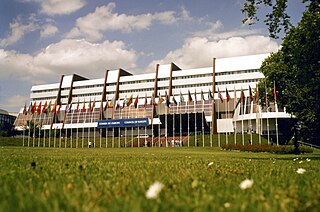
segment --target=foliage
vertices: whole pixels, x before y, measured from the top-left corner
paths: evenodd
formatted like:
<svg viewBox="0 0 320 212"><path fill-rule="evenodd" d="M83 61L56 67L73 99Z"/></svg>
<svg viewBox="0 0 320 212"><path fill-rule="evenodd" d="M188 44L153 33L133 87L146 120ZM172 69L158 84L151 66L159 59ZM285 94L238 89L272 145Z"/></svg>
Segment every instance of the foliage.
<svg viewBox="0 0 320 212"><path fill-rule="evenodd" d="M13 136L17 133L16 132L12 126L12 125L6 122L2 123L0 125L0 137Z"/></svg>
<svg viewBox="0 0 320 212"><path fill-rule="evenodd" d="M268 145L237 145L229 144L231 145L226 145L222 146L223 149L228 150L237 150L241 151L258 152L266 152L280 154L293 154L295 153L294 148L294 146L280 145L282 146ZM300 153L312 153L313 151L313 149L308 147L299 147Z"/></svg>
<svg viewBox="0 0 320 212"><path fill-rule="evenodd" d="M320 183L316 179L320 178L319 152L301 156L279 155L264 153L222 151L218 148L112 148L73 149L10 147L1 147L0 152L0 166L1 172L0 191L0 211L227 211L317 211L320 203ZM157 181L161 182L164 186L157 199L146 199L146 193L150 186ZM243 191L239 186L246 178L253 181L252 187ZM297 174L298 168L304 168L305 174Z"/></svg>

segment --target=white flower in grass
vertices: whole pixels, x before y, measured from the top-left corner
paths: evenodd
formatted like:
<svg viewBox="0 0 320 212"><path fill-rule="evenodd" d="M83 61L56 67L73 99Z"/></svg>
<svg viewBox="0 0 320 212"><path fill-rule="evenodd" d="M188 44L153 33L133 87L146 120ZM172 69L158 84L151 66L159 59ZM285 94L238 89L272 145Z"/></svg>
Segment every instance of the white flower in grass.
<svg viewBox="0 0 320 212"><path fill-rule="evenodd" d="M296 172L299 174L303 174L307 171L306 170L302 168L298 168L298 170Z"/></svg>
<svg viewBox="0 0 320 212"><path fill-rule="evenodd" d="M299 164L303 163L303 161L299 161Z"/></svg>
<svg viewBox="0 0 320 212"><path fill-rule="evenodd" d="M213 164L213 162L210 162L208 165L208 167L212 166Z"/></svg>
<svg viewBox="0 0 320 212"><path fill-rule="evenodd" d="M308 162L312 161L308 158L305 160Z"/></svg>
<svg viewBox="0 0 320 212"><path fill-rule="evenodd" d="M242 181L240 184L240 188L243 190L250 188L253 186L253 180L245 179L247 180Z"/></svg>
<svg viewBox="0 0 320 212"><path fill-rule="evenodd" d="M225 208L228 208L232 205L228 202L225 202L224 205Z"/></svg>
<svg viewBox="0 0 320 212"><path fill-rule="evenodd" d="M163 184L157 181L155 183L151 185L146 193L146 198L151 199L156 199L159 195L159 194L163 188L164 186Z"/></svg>

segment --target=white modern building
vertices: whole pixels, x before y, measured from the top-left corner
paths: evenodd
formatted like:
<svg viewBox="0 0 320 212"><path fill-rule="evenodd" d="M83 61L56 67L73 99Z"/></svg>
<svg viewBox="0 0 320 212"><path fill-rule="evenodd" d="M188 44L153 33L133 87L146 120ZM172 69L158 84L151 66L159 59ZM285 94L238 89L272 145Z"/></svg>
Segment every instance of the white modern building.
<svg viewBox="0 0 320 212"><path fill-rule="evenodd" d="M263 61L269 54L254 55L217 59L213 59L211 67L183 70L173 63L165 65L156 65L154 70L147 70L151 73L135 75L123 69L113 70L106 70L105 75L98 79L91 79L75 74L61 77L59 82L53 84L37 85L31 87L30 106L21 108L20 112L15 122L16 129L21 130L28 129L29 120L40 126L43 133L50 130L59 130L66 137L84 136L93 137L91 136L116 137L120 136L133 137L142 135L153 139L162 137L166 138L193 135L222 133L231 134L256 133L267 136L281 135L281 130L277 133L284 121L290 119L290 115L285 112L285 108L277 107L272 103L268 109L257 106L255 99L250 99L249 86L254 96L257 82L265 77L259 69ZM243 91L245 97L241 104L237 104ZM227 101L227 91L230 97ZM273 102L273 96L269 100Z"/></svg>

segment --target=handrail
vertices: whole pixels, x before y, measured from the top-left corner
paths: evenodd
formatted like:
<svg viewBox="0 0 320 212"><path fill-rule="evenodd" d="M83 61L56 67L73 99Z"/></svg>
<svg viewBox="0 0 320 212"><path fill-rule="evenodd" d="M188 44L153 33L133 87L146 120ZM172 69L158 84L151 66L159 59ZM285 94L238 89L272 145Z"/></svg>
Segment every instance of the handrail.
<svg viewBox="0 0 320 212"><path fill-rule="evenodd" d="M299 144L311 147L311 148L320 149L320 146L319 146L312 144L300 141L298 141Z"/></svg>

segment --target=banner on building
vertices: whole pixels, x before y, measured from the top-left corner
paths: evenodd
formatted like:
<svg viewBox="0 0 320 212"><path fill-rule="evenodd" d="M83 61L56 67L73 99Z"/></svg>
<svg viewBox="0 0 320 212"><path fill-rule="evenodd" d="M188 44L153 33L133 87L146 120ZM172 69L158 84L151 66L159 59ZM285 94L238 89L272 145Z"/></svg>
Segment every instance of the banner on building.
<svg viewBox="0 0 320 212"><path fill-rule="evenodd" d="M148 118L133 118L129 119L124 119L106 120L99 120L98 123L98 128L108 128L125 127L134 127L143 126L147 126L149 125L149 121Z"/></svg>

